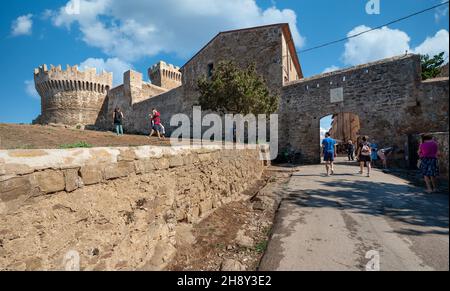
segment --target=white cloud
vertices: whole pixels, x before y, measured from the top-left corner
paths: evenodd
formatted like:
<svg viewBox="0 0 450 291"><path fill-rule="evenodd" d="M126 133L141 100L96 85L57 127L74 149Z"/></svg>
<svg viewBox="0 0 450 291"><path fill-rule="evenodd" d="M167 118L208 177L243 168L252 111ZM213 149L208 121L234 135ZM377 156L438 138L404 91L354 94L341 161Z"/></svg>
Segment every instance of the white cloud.
<svg viewBox="0 0 450 291"><path fill-rule="evenodd" d="M25 86L25 91L27 94L29 96L36 99L40 99L40 97L38 93L35 88L35 85L34 80L27 80L24 82Z"/></svg>
<svg viewBox="0 0 450 291"><path fill-rule="evenodd" d="M68 13L67 7L72 7L75 0L71 0L52 17L54 25L71 28L73 24L77 24L82 34L82 39L90 46L97 47L110 56L117 57L123 60L131 61L163 52L176 54L183 57L189 56L220 31L275 23L286 22L291 25L292 33L297 46L301 47L305 41L297 29L297 14L291 9L278 9L274 6L265 10L261 9L254 0L186 0L182 1L176 0L157 1L153 0L80 0L80 13Z"/></svg>
<svg viewBox="0 0 450 291"><path fill-rule="evenodd" d="M383 28L375 30L357 37L349 39L345 45L345 51L342 58L344 63L350 65L355 65L369 62L397 55L403 54L408 50L410 50L409 46L410 38L406 33L400 30L383 27ZM347 34L348 37L370 29L369 27L362 25L355 28Z"/></svg>
<svg viewBox="0 0 450 291"><path fill-rule="evenodd" d="M333 65L329 67L328 67L323 70L322 74L331 72L341 69L337 66Z"/></svg>
<svg viewBox="0 0 450 291"><path fill-rule="evenodd" d="M27 14L29 15L24 15L19 17L15 20L13 22L11 26L11 35L14 36L27 35L31 35L32 31L33 21L32 19L33 15L31 14Z"/></svg>
<svg viewBox="0 0 450 291"><path fill-rule="evenodd" d="M446 52L445 53L444 59L445 58L449 56L449 33L447 30L443 29L439 31L432 37L427 37L425 41L417 47L414 50L415 53L422 54L427 54L431 56L433 56L442 52Z"/></svg>
<svg viewBox="0 0 450 291"><path fill-rule="evenodd" d="M105 61L104 59L100 58L88 58L80 64L80 70L83 70L87 68L96 68L98 73L102 72L102 70L113 73L113 85L116 86L123 83L123 73L133 68L132 65L117 58L109 58Z"/></svg>
<svg viewBox="0 0 450 291"><path fill-rule="evenodd" d="M407 51L411 53L435 55L443 51L445 52L445 58L449 53L449 34L447 30L443 29L439 31L432 37L428 37L419 45L415 48L410 47L410 38L407 33L397 29L391 29L387 27L383 27L348 40L345 45L345 50L342 57L342 61L347 65L356 65L394 56L403 54ZM370 29L370 27L361 25L349 32L348 36L354 35Z"/></svg>

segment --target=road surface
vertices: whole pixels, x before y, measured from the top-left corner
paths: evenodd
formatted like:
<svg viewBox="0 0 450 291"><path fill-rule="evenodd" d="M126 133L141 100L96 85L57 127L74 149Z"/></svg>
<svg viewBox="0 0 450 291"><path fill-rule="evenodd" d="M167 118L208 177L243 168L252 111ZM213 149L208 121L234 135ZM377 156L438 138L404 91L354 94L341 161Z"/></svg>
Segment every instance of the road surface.
<svg viewBox="0 0 450 291"><path fill-rule="evenodd" d="M304 166L293 176L284 191L284 197L273 230L273 235L259 269L263 271L272 270L288 271L331 270L345 271L360 270L402 271L411 270L449 270L449 262L448 193L425 195L423 189L411 185L405 180L376 170L370 178L357 174L359 168L349 165L337 165L336 175L328 177L324 174L324 165Z"/></svg>

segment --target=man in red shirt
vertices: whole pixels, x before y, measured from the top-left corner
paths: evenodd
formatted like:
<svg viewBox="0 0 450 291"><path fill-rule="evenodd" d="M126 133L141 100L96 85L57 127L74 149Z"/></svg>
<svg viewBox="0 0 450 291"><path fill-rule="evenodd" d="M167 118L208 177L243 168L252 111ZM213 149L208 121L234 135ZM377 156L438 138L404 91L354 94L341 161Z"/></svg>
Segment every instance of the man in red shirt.
<svg viewBox="0 0 450 291"><path fill-rule="evenodd" d="M152 129L150 134L150 138L156 132L158 136L159 139L165 139L164 134L164 130L161 123L160 114L154 107L152 110L152 114L149 115L151 120L152 125Z"/></svg>

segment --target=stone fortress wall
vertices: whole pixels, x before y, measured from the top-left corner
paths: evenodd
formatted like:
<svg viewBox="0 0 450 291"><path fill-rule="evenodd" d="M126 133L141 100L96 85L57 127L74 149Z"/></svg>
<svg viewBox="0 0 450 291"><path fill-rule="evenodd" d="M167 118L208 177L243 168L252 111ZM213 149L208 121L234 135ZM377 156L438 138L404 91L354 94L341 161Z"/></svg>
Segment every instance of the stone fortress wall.
<svg viewBox="0 0 450 291"><path fill-rule="evenodd" d="M273 94L280 95L284 82L293 81L303 77L294 46L291 33L287 24L278 24L226 32L221 32L181 68L161 61L148 69L148 75L151 83L144 81L142 73L131 70L124 73L123 84L111 89L103 101L99 115L93 123L91 119L85 123L101 130L109 130L113 128L112 115L115 108L119 106L125 115L124 126L128 133L148 134L150 130L150 122L148 116L153 108L159 108L162 114L162 120L170 134L170 119L174 114L184 113L190 116L192 112L192 107L198 98L197 88L197 79L202 76L207 76L220 61L233 60L243 67L255 63L258 72L263 76ZM53 117L37 121L44 124L50 119L56 123L65 123L66 118L59 117L65 115L67 111L60 110L47 115ZM81 92L76 92L81 96Z"/></svg>
<svg viewBox="0 0 450 291"><path fill-rule="evenodd" d="M214 144L197 148L185 147L159 147L103 148L60 150L22 150L0 151L0 270L65 270L65 258L68 253L76 251L80 258L80 270L162 270L176 253L178 229L191 227L219 207L231 202L252 198L244 192L260 180L265 164L260 159L260 149L227 150Z"/></svg>
<svg viewBox="0 0 450 291"><path fill-rule="evenodd" d="M361 126L359 135L367 135L381 147L397 145L403 154L397 158L405 161L408 139L408 135L429 132L448 132L448 114L449 82L448 77L422 81L420 57L416 55L405 55L330 73L325 74L292 82L283 87L281 106L282 121L280 139L280 147L290 149L298 154L299 162L308 163L320 163L320 119L326 116L341 113L353 113L359 117Z"/></svg>
<svg viewBox="0 0 450 291"><path fill-rule="evenodd" d="M114 108L120 107L125 114L124 127L128 133L148 134L150 130L150 121L148 116L153 108L159 109L162 114L162 121L170 135L172 129L169 121L174 114L182 113L192 117L192 107L198 99L197 84L198 78L211 74L218 63L224 60L234 60L242 67L255 63L258 72L265 80L272 93L280 96L279 118L280 124L280 152L286 151L293 152L300 162L315 163L320 162L320 119L328 114L351 113L358 115L361 125L360 135L368 135L376 140L380 147L396 145L406 152L407 135L425 132L448 132L448 101L449 85L448 76L425 81L421 80L421 68L419 55L405 55L317 76L304 78L288 24L276 24L266 26L219 33L180 69L172 65L161 62L149 68L148 72L151 83L145 82L141 73L133 71L124 72L124 84L110 90L105 98L93 99L97 111L100 106L100 111L94 123L96 128L102 130L113 129L112 116ZM45 103L47 99L58 101L62 99L52 91L43 95L41 90L39 94L50 97L43 98L43 121L56 120L73 120L71 106L60 106L50 111ZM82 91L76 90L68 93L77 103L86 99ZM405 160L406 153L396 159ZM99 99L103 100L102 106L95 102ZM86 123L93 122L91 117Z"/></svg>
<svg viewBox="0 0 450 291"><path fill-rule="evenodd" d="M74 126L78 125L83 126L95 123L100 113L103 104L109 91L112 87L112 73L103 72L98 75L95 68L82 71L78 70L77 66L67 66L67 70L62 70L61 66L56 67L52 66L49 70L45 64L34 71L35 88L41 97L41 115L33 122L42 124L55 123L59 123Z"/></svg>

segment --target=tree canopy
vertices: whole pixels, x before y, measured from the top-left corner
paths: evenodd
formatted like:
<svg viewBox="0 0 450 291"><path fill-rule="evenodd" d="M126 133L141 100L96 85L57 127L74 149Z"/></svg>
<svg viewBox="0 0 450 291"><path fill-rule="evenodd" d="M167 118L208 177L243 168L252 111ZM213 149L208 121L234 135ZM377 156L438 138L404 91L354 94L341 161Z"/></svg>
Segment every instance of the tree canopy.
<svg viewBox="0 0 450 291"><path fill-rule="evenodd" d="M441 67L444 63L444 52L440 52L442 53L436 55L432 58L431 59L429 55L422 55L421 57L422 71L422 79L424 80L437 77L440 73L441 71Z"/></svg>
<svg viewBox="0 0 450 291"><path fill-rule="evenodd" d="M210 77L205 76L199 79L197 84L200 95L199 104L203 109L215 111L220 113L229 114L270 114L275 112L278 108L279 96L271 94L267 85L264 80L257 72L254 63L242 69L234 61L221 61L214 69Z"/></svg>

